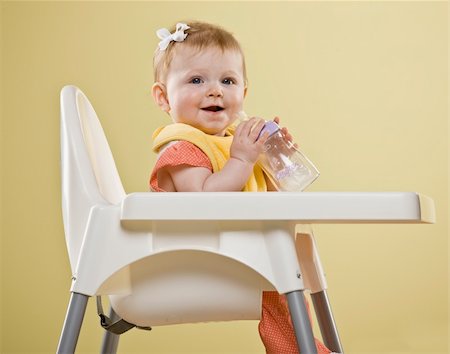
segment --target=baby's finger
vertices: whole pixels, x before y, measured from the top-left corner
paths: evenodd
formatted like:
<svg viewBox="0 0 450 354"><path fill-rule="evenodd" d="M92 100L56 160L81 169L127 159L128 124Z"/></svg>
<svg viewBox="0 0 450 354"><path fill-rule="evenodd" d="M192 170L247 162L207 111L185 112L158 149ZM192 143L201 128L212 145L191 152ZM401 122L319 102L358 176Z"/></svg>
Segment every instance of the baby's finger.
<svg viewBox="0 0 450 354"><path fill-rule="evenodd" d="M267 131L264 132L264 133L260 135L256 142L256 144L262 148L262 147L266 142L268 139L270 135L271 134Z"/></svg>
<svg viewBox="0 0 450 354"><path fill-rule="evenodd" d="M240 124L239 127L241 127L240 132L239 130L239 135L246 136L248 136L255 121L255 118L251 118L251 119L245 121Z"/></svg>
<svg viewBox="0 0 450 354"><path fill-rule="evenodd" d="M281 130L283 134L288 140L292 140L292 136L289 132L287 128L283 127Z"/></svg>
<svg viewBox="0 0 450 354"><path fill-rule="evenodd" d="M253 126L250 134L249 137L253 142L257 140L263 128L264 128L265 122L264 120L259 118L259 121L255 122L254 126Z"/></svg>
<svg viewBox="0 0 450 354"><path fill-rule="evenodd" d="M243 122L239 123L236 127L234 132L234 136L239 136L241 133L243 127L243 123L245 122Z"/></svg>

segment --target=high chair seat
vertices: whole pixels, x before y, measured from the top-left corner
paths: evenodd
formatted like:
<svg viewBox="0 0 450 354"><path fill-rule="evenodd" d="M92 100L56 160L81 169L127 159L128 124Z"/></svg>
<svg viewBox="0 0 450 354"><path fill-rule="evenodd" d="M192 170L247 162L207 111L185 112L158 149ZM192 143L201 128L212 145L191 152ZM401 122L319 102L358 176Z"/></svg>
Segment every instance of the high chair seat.
<svg viewBox="0 0 450 354"><path fill-rule="evenodd" d="M61 93L61 129L62 205L65 234L72 274L71 297L58 347L57 353L74 353L89 296L109 295L112 321L144 327L184 323L249 319L259 319L261 314L261 293L266 290L274 290L286 295L299 349L303 353L316 353L313 333L304 301L304 290L310 291L325 346L336 352L343 351L326 292L327 284L309 223L434 223L434 204L430 198L412 192L372 193L332 192L304 193L125 193L108 144L94 109L84 94L76 86L65 86ZM117 350L118 335L106 332L101 353L113 353Z"/></svg>

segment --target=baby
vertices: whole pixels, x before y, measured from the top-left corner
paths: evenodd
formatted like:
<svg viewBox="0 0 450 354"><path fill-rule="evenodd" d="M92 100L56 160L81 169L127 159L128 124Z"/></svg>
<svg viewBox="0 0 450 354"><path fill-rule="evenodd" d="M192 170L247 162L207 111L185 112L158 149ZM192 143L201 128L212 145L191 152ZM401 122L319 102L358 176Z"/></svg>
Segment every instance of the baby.
<svg viewBox="0 0 450 354"><path fill-rule="evenodd" d="M264 191L275 190L256 162L264 147L268 134L259 135L265 123L263 119L254 117L239 124L235 128L234 124L242 108L247 91L247 81L244 57L241 47L232 34L217 26L201 22L191 22L187 24L179 23L171 32L163 28L156 33L161 40L154 56L154 72L155 82L152 88L152 95L157 105L172 118L173 123L156 130L153 135L154 143L153 148L159 155L150 179L150 188L156 192L247 191ZM285 298L276 292L263 292L262 317L259 326L259 332L268 354L298 354L295 336ZM323 354L331 352L316 339L318 353ZM292 139L284 127L283 132Z"/></svg>

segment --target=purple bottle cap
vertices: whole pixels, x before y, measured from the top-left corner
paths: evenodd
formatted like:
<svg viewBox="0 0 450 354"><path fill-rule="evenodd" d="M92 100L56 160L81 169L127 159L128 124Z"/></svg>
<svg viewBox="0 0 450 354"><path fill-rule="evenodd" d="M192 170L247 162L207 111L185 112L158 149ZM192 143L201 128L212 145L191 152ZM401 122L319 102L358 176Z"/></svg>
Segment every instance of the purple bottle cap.
<svg viewBox="0 0 450 354"><path fill-rule="evenodd" d="M271 121L267 121L261 131L258 136L258 139L264 134L267 132L269 133L269 137L280 130L280 128L275 122Z"/></svg>

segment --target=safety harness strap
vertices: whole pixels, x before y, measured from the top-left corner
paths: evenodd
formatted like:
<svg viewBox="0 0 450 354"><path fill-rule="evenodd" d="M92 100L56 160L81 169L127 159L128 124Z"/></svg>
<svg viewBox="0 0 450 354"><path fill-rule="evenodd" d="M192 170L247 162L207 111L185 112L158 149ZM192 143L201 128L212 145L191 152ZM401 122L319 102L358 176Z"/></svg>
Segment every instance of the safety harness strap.
<svg viewBox="0 0 450 354"><path fill-rule="evenodd" d="M101 296L97 296L97 311L100 318L100 323L102 327L106 330L110 332L118 335L122 334L135 327L139 329L146 330L151 330L151 327L147 327L137 326L128 322L124 319L120 318L114 321L104 314L104 313L101 301Z"/></svg>

